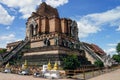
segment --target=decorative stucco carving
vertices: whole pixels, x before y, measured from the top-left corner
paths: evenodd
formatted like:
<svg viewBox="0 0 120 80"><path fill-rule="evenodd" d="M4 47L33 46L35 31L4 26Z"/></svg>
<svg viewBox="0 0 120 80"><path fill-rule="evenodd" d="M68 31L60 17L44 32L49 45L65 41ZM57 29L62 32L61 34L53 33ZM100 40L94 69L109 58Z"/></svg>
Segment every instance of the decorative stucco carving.
<svg viewBox="0 0 120 80"><path fill-rule="evenodd" d="M31 19L30 20L27 24L26 27L26 37L30 38L31 37L35 35L37 35L37 30L38 26L37 28L37 23L33 18Z"/></svg>
<svg viewBox="0 0 120 80"><path fill-rule="evenodd" d="M74 21L73 20L70 26L70 29L71 37L74 37L76 40L78 37L78 32L77 23Z"/></svg>

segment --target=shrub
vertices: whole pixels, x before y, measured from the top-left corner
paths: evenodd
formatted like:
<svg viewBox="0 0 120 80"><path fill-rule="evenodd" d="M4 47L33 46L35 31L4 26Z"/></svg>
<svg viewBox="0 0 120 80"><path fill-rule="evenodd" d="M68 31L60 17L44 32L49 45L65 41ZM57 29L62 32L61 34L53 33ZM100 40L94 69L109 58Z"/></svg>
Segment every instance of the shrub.
<svg viewBox="0 0 120 80"><path fill-rule="evenodd" d="M116 47L116 50L119 55L120 55L120 43L118 43Z"/></svg>
<svg viewBox="0 0 120 80"><path fill-rule="evenodd" d="M104 65L102 61L98 60L94 62L94 65L98 67L104 67Z"/></svg>
<svg viewBox="0 0 120 80"><path fill-rule="evenodd" d="M64 57L63 64L63 69L72 70L77 69L80 65L80 63L78 59L77 55L68 55L65 59Z"/></svg>
<svg viewBox="0 0 120 80"><path fill-rule="evenodd" d="M118 54L119 55L115 54L112 56L112 60L113 58L116 62L120 63L120 55Z"/></svg>
<svg viewBox="0 0 120 80"><path fill-rule="evenodd" d="M1 49L0 51L0 55L2 53L4 53L8 50L4 49Z"/></svg>

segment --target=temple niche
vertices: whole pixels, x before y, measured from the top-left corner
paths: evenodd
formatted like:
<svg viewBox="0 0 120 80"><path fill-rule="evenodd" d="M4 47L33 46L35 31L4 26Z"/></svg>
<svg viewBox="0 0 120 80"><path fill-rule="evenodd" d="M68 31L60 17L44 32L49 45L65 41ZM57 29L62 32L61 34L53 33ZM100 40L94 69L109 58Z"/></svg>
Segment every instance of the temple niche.
<svg viewBox="0 0 120 80"><path fill-rule="evenodd" d="M36 23L34 19L31 19L31 20L27 26L26 27L26 37L29 38L30 38L37 35L38 33L37 34L38 30L37 32L38 28L37 21Z"/></svg>

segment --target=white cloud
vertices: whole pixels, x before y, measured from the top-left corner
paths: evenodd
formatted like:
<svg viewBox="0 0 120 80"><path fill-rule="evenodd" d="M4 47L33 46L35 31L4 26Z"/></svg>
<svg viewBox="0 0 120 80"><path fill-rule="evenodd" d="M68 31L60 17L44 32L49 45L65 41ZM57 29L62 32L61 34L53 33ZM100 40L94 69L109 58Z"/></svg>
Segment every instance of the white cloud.
<svg viewBox="0 0 120 80"><path fill-rule="evenodd" d="M116 54L116 50L113 46L113 48L110 48L106 50L104 50L106 53L111 55Z"/></svg>
<svg viewBox="0 0 120 80"><path fill-rule="evenodd" d="M20 13L22 13L23 17L22 15L22 18L28 18L33 11L35 11L37 4L38 6L41 2L41 0L1 0L0 2L8 6L8 7L17 8L18 8Z"/></svg>
<svg viewBox="0 0 120 80"><path fill-rule="evenodd" d="M120 31L120 24L119 26L116 30L116 31Z"/></svg>
<svg viewBox="0 0 120 80"><path fill-rule="evenodd" d="M14 8L9 8L8 12L13 13L11 14L17 15L17 10Z"/></svg>
<svg viewBox="0 0 120 80"><path fill-rule="evenodd" d="M107 46L108 48L104 50L107 54L114 55L112 54L117 54L116 50L117 42L115 43L111 43L107 44Z"/></svg>
<svg viewBox="0 0 120 80"><path fill-rule="evenodd" d="M17 37L13 34L8 34L6 35L0 36L0 48L5 48L7 44L8 43L9 43L22 40L22 39L15 38Z"/></svg>
<svg viewBox="0 0 120 80"><path fill-rule="evenodd" d="M106 45L110 46L108 47L116 47L117 45L117 43L111 43Z"/></svg>
<svg viewBox="0 0 120 80"><path fill-rule="evenodd" d="M30 13L34 12L37 6L41 4L39 3L42 3L42 0L1 0L0 3L4 4L11 8L16 8L20 11L18 12L22 14L22 18L27 18L32 14ZM54 7L57 7L62 5L69 2L67 1L69 0L44 0L45 2Z"/></svg>
<svg viewBox="0 0 120 80"><path fill-rule="evenodd" d="M90 34L96 33L101 30L102 26L108 24L106 25L112 26L116 26L117 28L120 24L120 6L117 7L111 10L105 11L107 12L97 13L89 14L80 18L80 20L77 20L78 25L79 29L79 37L82 38L86 37ZM119 32L120 28L117 29Z"/></svg>
<svg viewBox="0 0 120 80"><path fill-rule="evenodd" d="M10 34L8 35L0 36L0 48L5 48L7 43L10 42L17 40L15 39L15 35L14 34Z"/></svg>
<svg viewBox="0 0 120 80"><path fill-rule="evenodd" d="M0 41L4 40L8 41L13 40L15 39L15 35L13 34L8 35L0 36Z"/></svg>
<svg viewBox="0 0 120 80"><path fill-rule="evenodd" d="M6 29L9 30L10 28L10 26L7 26Z"/></svg>
<svg viewBox="0 0 120 80"><path fill-rule="evenodd" d="M46 0L46 3L54 7L57 7L65 4L68 3L68 0Z"/></svg>
<svg viewBox="0 0 120 80"><path fill-rule="evenodd" d="M14 16L10 16L6 10L4 9L2 5L0 5L0 24L6 25L10 25L13 21L14 20Z"/></svg>
<svg viewBox="0 0 120 80"><path fill-rule="evenodd" d="M100 28L95 26L96 25L92 25L91 23L88 22L90 21L82 20L81 18L81 20L76 23L78 23L79 33L79 38L83 38L88 36L89 34L96 33L101 30Z"/></svg>

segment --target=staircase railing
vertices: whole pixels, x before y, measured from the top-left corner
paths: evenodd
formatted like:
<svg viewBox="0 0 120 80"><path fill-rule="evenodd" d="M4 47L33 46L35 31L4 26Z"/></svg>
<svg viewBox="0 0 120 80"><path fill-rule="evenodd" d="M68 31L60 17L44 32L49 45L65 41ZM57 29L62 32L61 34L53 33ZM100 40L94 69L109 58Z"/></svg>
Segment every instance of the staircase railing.
<svg viewBox="0 0 120 80"><path fill-rule="evenodd" d="M7 53L2 57L5 58L7 56L19 46L23 41L17 45L11 50L9 50L11 51Z"/></svg>
<svg viewBox="0 0 120 80"><path fill-rule="evenodd" d="M100 57L87 46L86 44L82 43L81 44L82 46L81 47L85 49L89 54L95 58L95 59L100 60L103 62L103 59Z"/></svg>
<svg viewBox="0 0 120 80"><path fill-rule="evenodd" d="M91 50L95 56L101 60L103 62L104 62L102 57L101 57ZM90 49L89 46L88 48Z"/></svg>
<svg viewBox="0 0 120 80"><path fill-rule="evenodd" d="M3 60L2 64L4 64L8 62L11 58L19 53L19 51L30 41L24 40L26 41L23 41L19 44L12 50L3 58Z"/></svg>

